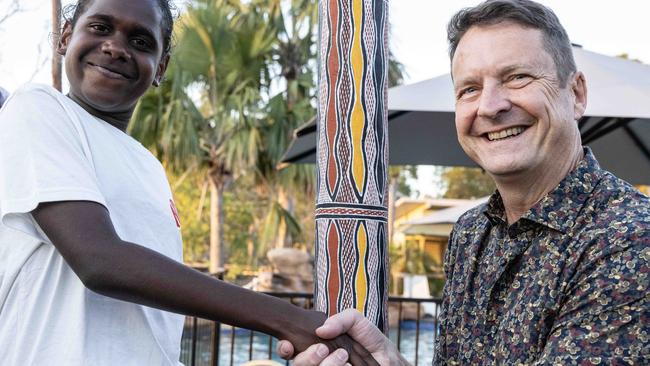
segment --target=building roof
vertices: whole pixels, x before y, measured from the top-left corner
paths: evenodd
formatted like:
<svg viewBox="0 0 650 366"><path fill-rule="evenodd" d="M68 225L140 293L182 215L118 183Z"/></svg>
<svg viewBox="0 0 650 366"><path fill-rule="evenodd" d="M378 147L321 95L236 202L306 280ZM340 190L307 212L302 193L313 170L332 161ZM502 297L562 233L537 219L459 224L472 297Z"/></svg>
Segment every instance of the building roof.
<svg viewBox="0 0 650 366"><path fill-rule="evenodd" d="M474 200L463 200L463 203L455 206L433 212L434 213L415 219L411 220L405 223L405 225L439 224L454 224L462 214L466 212L470 209L486 202L490 198L486 196L482 198Z"/></svg>
<svg viewBox="0 0 650 366"><path fill-rule="evenodd" d="M418 198L418 199L407 197L401 197L395 201L396 217L400 217L417 208L424 206L428 209L433 209L437 210L467 204L474 200L461 199L431 198Z"/></svg>

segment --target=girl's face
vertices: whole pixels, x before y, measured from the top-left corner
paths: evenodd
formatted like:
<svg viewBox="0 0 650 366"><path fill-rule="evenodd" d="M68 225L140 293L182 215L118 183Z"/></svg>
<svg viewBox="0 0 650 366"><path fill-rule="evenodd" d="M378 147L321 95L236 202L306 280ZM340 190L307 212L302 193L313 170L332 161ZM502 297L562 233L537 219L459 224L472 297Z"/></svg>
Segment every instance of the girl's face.
<svg viewBox="0 0 650 366"><path fill-rule="evenodd" d="M74 26L66 24L58 46L58 52L65 57L65 70L70 83L70 96L93 115L112 117L119 115L131 115L137 101L152 84L160 81L166 68L169 57L162 54L163 48L161 25L162 17L158 4L153 0L94 0L87 7Z"/></svg>

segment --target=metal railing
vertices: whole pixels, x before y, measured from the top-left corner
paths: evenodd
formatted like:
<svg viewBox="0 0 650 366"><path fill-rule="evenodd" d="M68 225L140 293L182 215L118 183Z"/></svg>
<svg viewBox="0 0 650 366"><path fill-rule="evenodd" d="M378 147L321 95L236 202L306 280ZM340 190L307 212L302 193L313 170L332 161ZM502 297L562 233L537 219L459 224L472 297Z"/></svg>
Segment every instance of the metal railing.
<svg viewBox="0 0 650 366"><path fill-rule="evenodd" d="M275 355L275 346L277 340L265 334L193 317L187 317L185 323L181 346L181 362L188 366L238 366L250 360L257 359L271 359L290 365L289 361L282 360ZM397 306L397 312L398 326L391 327L389 336L401 352L417 366L419 361L424 359L424 364L430 364L433 353L433 343L438 333L438 315L441 299L425 298L411 298L390 296L389 305ZM283 298L295 304L309 309L313 307L312 293L266 293L270 295ZM417 309L415 319L405 319L404 315L405 307L413 303ZM431 315L422 319L422 307L427 304L434 309ZM424 347L420 347L421 342L425 343Z"/></svg>

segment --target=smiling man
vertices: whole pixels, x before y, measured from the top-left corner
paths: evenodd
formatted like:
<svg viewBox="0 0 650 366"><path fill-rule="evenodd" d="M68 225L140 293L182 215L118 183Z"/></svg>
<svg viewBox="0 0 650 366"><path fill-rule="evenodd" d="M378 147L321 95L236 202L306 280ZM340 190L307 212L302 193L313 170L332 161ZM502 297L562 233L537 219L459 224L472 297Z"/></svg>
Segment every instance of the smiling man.
<svg viewBox="0 0 650 366"><path fill-rule="evenodd" d="M601 168L589 148L583 147L577 123L587 106L587 78L576 68L568 35L551 9L527 0L495 0L460 11L451 20L448 29L453 86L456 99L456 124L458 139L465 152L494 179L497 189L487 203L464 214L453 228L444 263L446 279L434 364L445 365L615 365L646 364L650 351L649 322L650 200L628 184ZM347 311L329 319L316 333L324 339L346 331L385 364L406 364L392 344L355 311ZM326 348L315 346L296 357L296 365L343 365L346 353L339 350L329 356ZM293 353L290 343L280 343L279 353L285 356Z"/></svg>
<svg viewBox="0 0 650 366"><path fill-rule="evenodd" d="M627 183L600 168L591 151L582 145L577 123L587 106L587 85L584 75L576 68L567 34L551 10L533 2L523 1L491 1L458 13L449 24L448 33L456 106L456 125L459 142L467 154L495 180L497 190L486 205L469 211L459 220L452 233L445 261L447 281L444 293L441 329L436 355L439 364L600 364L640 363L649 350L647 327L649 313L647 272L650 255L650 201Z"/></svg>

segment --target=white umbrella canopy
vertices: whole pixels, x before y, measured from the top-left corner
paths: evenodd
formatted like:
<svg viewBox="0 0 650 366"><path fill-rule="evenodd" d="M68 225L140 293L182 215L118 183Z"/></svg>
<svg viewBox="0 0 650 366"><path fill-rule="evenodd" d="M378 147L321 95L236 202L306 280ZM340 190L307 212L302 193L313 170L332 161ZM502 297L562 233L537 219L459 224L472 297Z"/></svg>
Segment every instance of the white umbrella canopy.
<svg viewBox="0 0 650 366"><path fill-rule="evenodd" d="M588 90L588 104L585 116L579 123L584 145L590 146L603 167L634 184L650 184L650 66L625 59L607 56L575 47L573 49L578 69L585 74ZM425 81L391 88L388 92L389 122L389 162L393 165L477 166L466 155L458 143L454 123L454 98L451 78L448 73ZM316 143L316 122L312 120L295 131L295 137L283 159L286 163L315 163Z"/></svg>
<svg viewBox="0 0 650 366"><path fill-rule="evenodd" d="M578 69L584 73L587 81L588 95L587 116L602 116L626 118L635 118L650 119L650 66L637 62L621 58L608 56L588 51L578 47L574 47L574 55Z"/></svg>

